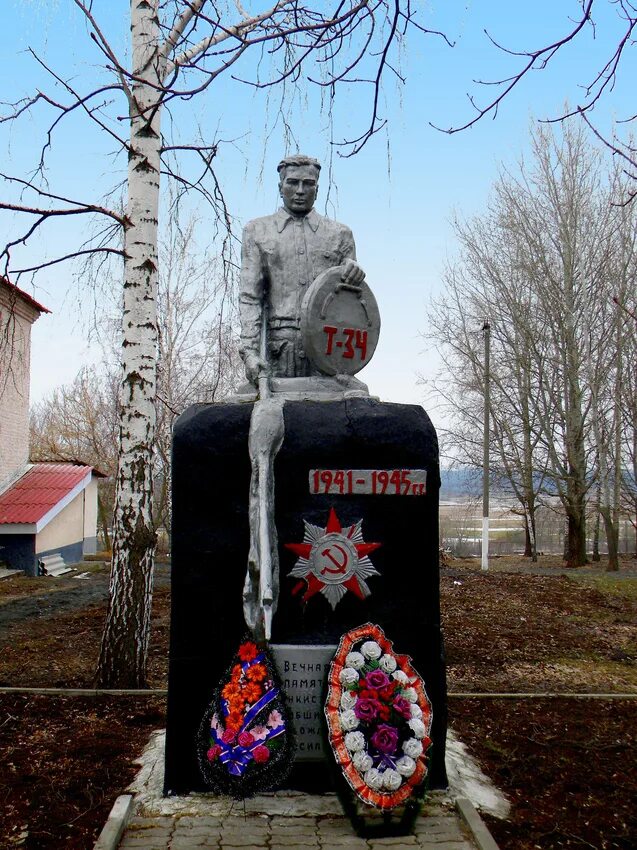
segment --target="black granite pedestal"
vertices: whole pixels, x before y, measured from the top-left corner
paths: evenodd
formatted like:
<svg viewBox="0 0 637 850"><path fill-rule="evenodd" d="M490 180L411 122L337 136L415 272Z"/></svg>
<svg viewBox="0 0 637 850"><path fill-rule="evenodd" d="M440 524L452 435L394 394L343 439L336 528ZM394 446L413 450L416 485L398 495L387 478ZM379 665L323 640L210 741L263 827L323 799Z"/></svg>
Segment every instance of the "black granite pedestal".
<svg viewBox="0 0 637 850"><path fill-rule="evenodd" d="M280 594L271 637L274 644L337 644L343 632L370 621L381 626L397 651L410 655L423 678L433 707L431 787L446 787L444 761L447 718L444 657L439 608L438 519L439 466L436 432L422 407L392 404L361 398L330 402L285 402L285 439L275 461L277 531L279 536ZM252 404L213 404L192 406L179 418L174 431L173 472L172 605L165 780L165 793L182 793L204 789L197 765L195 738L202 715L246 630L241 606L249 543L248 492L251 471L247 443ZM362 600L349 591L334 609L320 592L304 603L295 589L300 580L288 576L298 557L283 544L303 541L304 520L324 529L332 507L344 528L362 519L363 540L382 544L369 556L380 575L366 579L372 595ZM427 470L426 495L415 495L377 494L312 494L308 473L314 469L343 470ZM289 786L329 791L329 771L323 762L298 763Z"/></svg>

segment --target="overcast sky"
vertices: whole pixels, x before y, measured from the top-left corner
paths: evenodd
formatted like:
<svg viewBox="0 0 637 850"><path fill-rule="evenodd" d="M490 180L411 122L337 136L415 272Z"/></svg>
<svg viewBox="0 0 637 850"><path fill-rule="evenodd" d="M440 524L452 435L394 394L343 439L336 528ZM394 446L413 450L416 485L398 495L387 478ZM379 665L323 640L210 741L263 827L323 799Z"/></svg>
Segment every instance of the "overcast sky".
<svg viewBox="0 0 637 850"><path fill-rule="evenodd" d="M423 403L418 373L430 374L437 360L426 338L426 308L431 297L440 292L445 259L456 251L449 220L453 211L472 216L483 208L501 163L512 165L527 149L530 120L558 116L567 98L573 104L612 51L622 27L616 3L599 1L596 31L589 26L577 43L565 49L546 70L535 72L508 97L495 120L487 118L470 130L449 137L429 125L456 126L473 116L466 92L483 102L491 92L473 84L474 78L489 80L509 75L521 61L496 49L483 32L486 27L497 41L513 50L532 49L562 34L581 8L574 0L456 2L421 3L424 24L445 31L455 47L449 48L441 39L412 37L401 61L405 87L385 86L381 111L390 123L356 158L331 157L333 168L323 170L317 207L323 213L329 188L329 214L353 228L360 262L379 303L383 331L373 362L359 375L383 400ZM275 211L278 203L276 165L285 149L281 127L272 128L275 92L268 104L264 94L220 76L206 95L174 111L180 133L197 124L205 136L234 141L219 148L218 173L238 223ZM70 0L48 3L5 0L2 11L5 42L0 60L0 101L12 101L45 84L44 75L26 49L32 47L62 75L73 75L79 86L96 75L101 59ZM34 287L24 277L19 284L53 311L34 325L32 360L32 400L38 400L58 384L72 380L80 367L99 356L86 340L86 328L93 316L92 300L73 284L73 267L54 267L37 278ZM122 178L123 161L110 155L113 145L76 123L58 135L51 160L51 189L90 200ZM288 100L290 123L301 151L330 162L330 123L315 94L300 90ZM2 172L27 175L39 155L38 138L41 128L36 117L12 128L0 124ZM612 116L625 117L634 112L635 57L628 52L619 83L593 115L604 130ZM358 133L365 127L369 104L361 89L340 93L331 122L336 141ZM92 5L117 49L126 49L128 2L112 0ZM48 227L33 245L21 250L21 262L57 249L72 237L64 228ZM2 232L10 232L15 222L5 213Z"/></svg>

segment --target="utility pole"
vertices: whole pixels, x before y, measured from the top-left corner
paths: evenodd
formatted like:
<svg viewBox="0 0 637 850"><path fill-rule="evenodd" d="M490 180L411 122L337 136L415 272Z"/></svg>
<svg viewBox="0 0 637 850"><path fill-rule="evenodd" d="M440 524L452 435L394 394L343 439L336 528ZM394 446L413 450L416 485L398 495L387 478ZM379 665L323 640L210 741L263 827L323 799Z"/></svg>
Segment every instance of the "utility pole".
<svg viewBox="0 0 637 850"><path fill-rule="evenodd" d="M490 421L490 324L486 318L483 325L484 347L484 421L483 444L483 513L481 569L486 572L489 568L488 561L489 539L489 443Z"/></svg>

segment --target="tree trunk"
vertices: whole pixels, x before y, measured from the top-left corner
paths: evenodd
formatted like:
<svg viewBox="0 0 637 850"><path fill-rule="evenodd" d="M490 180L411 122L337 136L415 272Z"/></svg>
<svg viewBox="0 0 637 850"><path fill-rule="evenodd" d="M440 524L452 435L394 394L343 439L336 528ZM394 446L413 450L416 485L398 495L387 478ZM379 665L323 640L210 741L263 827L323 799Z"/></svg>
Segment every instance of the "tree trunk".
<svg viewBox="0 0 637 850"><path fill-rule="evenodd" d="M157 326L156 313L157 265L157 235L160 165L159 95L156 87L160 82L157 52L159 32L156 0L131 0L132 65L135 79L130 110L131 127L128 178L128 199L125 235L125 269L122 354L122 381L120 391L120 440L109 604L96 676L98 687L146 687L146 670L150 629L154 556L156 538L152 517L152 464L155 418Z"/></svg>
<svg viewBox="0 0 637 850"><path fill-rule="evenodd" d="M611 572L619 571L618 545L618 540L617 529L613 522L610 509L606 506L601 508L601 512L604 522L606 536L608 549L608 563L606 571Z"/></svg>
<svg viewBox="0 0 637 850"><path fill-rule="evenodd" d="M532 562L536 563L538 559L537 552L537 541L535 515L535 510L528 505L524 515L525 527L525 549L524 556L531 558Z"/></svg>
<svg viewBox="0 0 637 850"><path fill-rule="evenodd" d="M593 546L592 561L597 563L601 561L599 549L600 527L600 520L599 503L597 506L593 534Z"/></svg>
<svg viewBox="0 0 637 850"><path fill-rule="evenodd" d="M587 563L586 550L586 540L584 504L583 499L577 507L573 506L567 517L567 544L566 567L578 567Z"/></svg>

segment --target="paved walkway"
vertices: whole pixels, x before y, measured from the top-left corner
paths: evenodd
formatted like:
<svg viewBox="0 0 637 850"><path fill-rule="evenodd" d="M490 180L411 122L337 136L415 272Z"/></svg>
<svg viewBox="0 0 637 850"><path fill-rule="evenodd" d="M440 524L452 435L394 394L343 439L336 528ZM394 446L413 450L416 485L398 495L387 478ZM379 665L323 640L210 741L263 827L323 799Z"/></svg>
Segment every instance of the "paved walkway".
<svg viewBox="0 0 637 850"><path fill-rule="evenodd" d="M505 814L508 804L471 762L453 736L449 742L448 762L450 781L455 790L453 794L434 792L429 796L412 834L404 837L362 839L357 837L335 794L311 795L290 791L265 794L240 802L204 794L192 794L182 797L162 797L164 735L159 732L154 734L139 763L141 768L129 791L134 795L134 812L119 842L112 845L123 850L186 850L190 848L267 848L271 850L312 850L379 850L386 847L396 850L499 850L470 802L453 799L458 795L471 796L489 811Z"/></svg>
<svg viewBox="0 0 637 850"><path fill-rule="evenodd" d="M222 817L206 815L204 807L198 815L168 816L138 816L131 819L119 846L121 850L186 850L190 848L268 848L272 850L310 849L323 850L377 850L388 847L398 850L405 848L428 850L475 850L478 846L469 829L461 820L448 798L436 794L418 821L412 835L393 838L360 839L356 836L348 819L344 817L337 800L332 794L321 797L276 795L269 799L259 798L249 807L272 809L283 804L291 814L276 814L246 810Z"/></svg>

